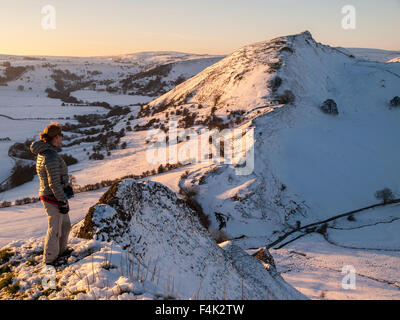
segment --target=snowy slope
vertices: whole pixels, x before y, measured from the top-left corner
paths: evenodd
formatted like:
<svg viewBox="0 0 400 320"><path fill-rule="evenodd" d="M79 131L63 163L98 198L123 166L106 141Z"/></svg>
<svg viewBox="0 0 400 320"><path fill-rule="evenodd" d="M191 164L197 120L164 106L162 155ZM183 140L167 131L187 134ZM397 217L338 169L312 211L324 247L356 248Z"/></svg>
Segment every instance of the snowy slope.
<svg viewBox="0 0 400 320"><path fill-rule="evenodd" d="M160 118L161 122L167 125L168 120L164 116L165 112L169 112L171 116L179 110L187 109L196 120L195 124L201 122L207 125L207 118L210 114L212 108L216 108L213 114L227 122L232 112L240 112L242 121L253 118L261 112L266 110L270 110L273 103L271 95L273 91L269 82L274 78L274 74L280 65L281 56L285 56L288 50L284 42L280 38L266 42L262 42L240 48L227 57L214 64L190 79L179 85L169 92L156 99L144 107L140 114L152 118ZM143 122L150 120L144 117Z"/></svg>
<svg viewBox="0 0 400 320"><path fill-rule="evenodd" d="M84 89L99 93L99 98L94 101L105 101L99 99L105 92L144 96L151 94L154 98L154 92L146 87L160 75L162 93L171 89L171 83L182 77L186 80L208 66L219 60L223 56L200 55L180 53L145 52L141 53L115 57L66 57L38 56L32 57L0 55L0 77L5 77L8 62L13 67L29 67L34 69L28 70L17 78L6 82L8 87L17 90L18 86L23 85L25 91L31 91L42 96L47 96L44 91L48 88L54 88L54 77L56 70L68 71L71 73L60 76L66 82L71 81L71 92ZM154 74L137 78L135 83L136 87L129 90L122 90L121 83L125 79L150 70L156 70ZM168 70L159 74L159 68ZM142 83L137 82L142 78ZM133 98L132 103L136 103Z"/></svg>

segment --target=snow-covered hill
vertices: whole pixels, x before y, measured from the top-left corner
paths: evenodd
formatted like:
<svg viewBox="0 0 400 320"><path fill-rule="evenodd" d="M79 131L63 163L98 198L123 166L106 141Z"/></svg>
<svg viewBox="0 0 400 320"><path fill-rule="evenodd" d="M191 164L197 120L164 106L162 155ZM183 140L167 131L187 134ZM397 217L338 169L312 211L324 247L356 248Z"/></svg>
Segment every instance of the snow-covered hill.
<svg viewBox="0 0 400 320"><path fill-rule="evenodd" d="M188 93L194 93L188 104L198 101L211 107L213 90L221 92L221 104L217 104L215 113L226 113L227 104L234 101L248 114L257 106L269 105L269 109L264 109L263 114L242 125L243 129L254 128L254 172L247 176L235 175L235 165L215 165L214 169L205 168L192 172L181 183L183 188L199 190L195 197L212 219L214 228L222 227L233 238L239 238L244 247L265 245L282 231L372 204L378 201L374 196L375 191L388 187L396 194L400 193L400 171L397 166L400 160L397 138L400 134L399 125L400 110L389 107L389 101L395 96L400 94L400 68L399 64L375 63L356 59L337 49L315 42L309 32L286 37L245 47L199 74L150 104L155 109L159 103L171 101ZM255 57L247 72L249 79L243 86L233 84L236 72L241 69L249 56ZM339 115L322 113L320 107L326 99L333 99L338 105ZM274 70L262 63L272 55L280 61L281 67ZM293 94L293 101L284 105L275 100L287 90ZM279 86L274 92L266 86L275 77L280 77ZM225 71L214 78L208 78L217 70ZM280 43L278 48L270 49L274 43ZM244 54L237 60L233 59L240 52ZM200 95L207 90L208 95Z"/></svg>
<svg viewBox="0 0 400 320"><path fill-rule="evenodd" d="M378 208L365 218L368 212L361 212L356 216L331 221L308 230L299 230L303 226L324 220L345 212L377 203L375 191L388 187L398 198L400 194L400 152L398 146L400 109L390 105L390 101L400 94L400 64L366 60L347 50L317 43L308 32L247 45L212 65L146 105L131 107L130 113L115 118L115 131L131 126L135 130L127 132L122 141L127 143L127 148L114 150L103 160L88 162L84 143L65 148L66 152L76 154L80 162L71 168L79 184L94 183L106 179L113 179L129 174L139 174L146 170L157 169L157 165L147 161L146 152L151 145L146 138L149 128L161 128L167 132L170 120L178 120L178 129L192 129L198 133L203 128L254 130L254 143L246 146L248 151L254 151L254 169L249 175L237 175L238 164L204 162L191 164L176 170L153 175L147 178L167 185L177 193L181 189L211 220L209 231L218 241L231 240L217 246L201 231L194 231L192 223L184 226L200 237L186 247L168 246L169 236L161 232L147 241L143 247L155 257L160 247L168 252L168 256L158 257L163 265L171 265L170 256L182 258L181 254L197 244L214 247L212 256L227 258L233 248L240 254L264 247L288 232L300 235L297 243L295 236L286 238L291 243L280 248L284 243L277 243L272 252L290 284L314 298L318 297L317 289L340 287L340 266L359 263L360 274L366 279L361 285L368 293L328 295L328 298L343 297L371 297L377 281L381 297L388 297L397 287L393 279L398 268L390 266L399 262L395 236L398 232L398 206ZM100 296L110 296L118 288L120 298L142 298L143 290L136 290L138 283L120 279L119 270L108 276L102 271L97 279L91 272L91 258L100 268L112 246L104 242L74 238L71 243L79 253L69 261L76 266L59 278L64 279L75 270L93 280L95 290L89 294L77 276L73 289L78 298L91 298L104 289ZM160 225L153 223L156 215L146 215L153 210L142 211L134 206L127 208L124 203L120 212L111 205L99 204L91 213L109 213L107 222L120 223L125 231L109 238L109 230L100 227L93 232L116 243L117 254L111 265L130 263L126 258L128 247L138 234L148 236L140 227L146 225L154 232ZM199 269L200 276L193 277L189 269L175 269L185 277L195 280L195 284L182 285L183 297L189 297L201 277L212 283ZM5 200L24 194L35 194L38 182L34 181L4 193ZM10 244L11 250L24 247L40 249L40 240L34 239ZM161 216L171 222L173 214L186 216L186 210L181 211L172 206L172 211L163 211ZM268 286L275 282L279 297L289 297L288 291L281 291L284 285L265 276ZM142 287L149 286L149 298L161 297L158 286L146 282ZM163 72L170 67L162 67L143 71L138 78ZM12 228L12 208L6 208L5 228ZM39 257L27 249L19 261ZM337 112L328 113L320 108L325 101L325 107L337 105ZM246 271L233 267L229 273L234 278ZM368 232L375 232L378 245L367 239ZM254 282L249 274L249 283L261 290L266 284ZM124 78L127 86L137 80L134 74ZM112 279L112 286L101 287L102 279ZM388 261L388 265L376 269L375 261ZM95 255L84 255L92 246L97 247ZM217 288L210 285L205 287L212 296ZM183 134L177 148L187 146ZM234 257L222 261L235 266ZM140 198L141 207L153 206ZM143 223L138 226L129 222L133 218ZM30 210L32 206L21 206L19 210ZM199 250L199 255L205 257L208 251ZM34 122L36 132L43 124ZM53 291L51 298L63 297ZM325 276L321 277L322 270L331 270ZM84 98L89 90L79 90ZM328 261L325 253L336 257ZM76 216L84 216L86 212L76 212ZM316 284L326 280L326 287ZM319 244L310 251L313 242ZM179 232L186 239L187 233ZM176 195L163 190L172 197Z"/></svg>
<svg viewBox="0 0 400 320"><path fill-rule="evenodd" d="M240 49L191 78L164 95L156 99L144 107L139 114L143 116L153 116L153 118L160 118L162 124L168 121L168 116L164 117L163 113L168 112L171 118L186 109L188 114L195 119L195 124L208 124L212 119L208 118L211 114L228 122L228 117L240 117L241 122L252 118L260 113L271 109L272 105L276 104L273 98L280 99L272 95L276 86L272 83L274 75L281 65L281 58L288 54L291 50L282 39L278 38L267 42L262 42L247 46Z"/></svg>

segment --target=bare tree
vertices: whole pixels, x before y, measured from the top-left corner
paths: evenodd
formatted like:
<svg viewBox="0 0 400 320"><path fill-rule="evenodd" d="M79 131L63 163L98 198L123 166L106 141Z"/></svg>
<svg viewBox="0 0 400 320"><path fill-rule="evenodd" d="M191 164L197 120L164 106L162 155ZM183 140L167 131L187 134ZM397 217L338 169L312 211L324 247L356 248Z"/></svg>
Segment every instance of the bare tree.
<svg viewBox="0 0 400 320"><path fill-rule="evenodd" d="M393 200L394 199L394 195L392 191L388 188L384 188L384 189L376 191L375 193L375 197L378 199L383 201L383 203L387 203Z"/></svg>

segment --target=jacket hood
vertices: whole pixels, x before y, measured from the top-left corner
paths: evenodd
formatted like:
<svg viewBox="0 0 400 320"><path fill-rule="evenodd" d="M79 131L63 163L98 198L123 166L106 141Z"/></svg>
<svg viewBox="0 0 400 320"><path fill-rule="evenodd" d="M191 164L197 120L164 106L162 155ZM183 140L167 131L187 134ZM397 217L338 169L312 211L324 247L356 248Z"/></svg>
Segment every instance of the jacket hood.
<svg viewBox="0 0 400 320"><path fill-rule="evenodd" d="M57 151L57 148L50 144L43 142L45 141L39 140L34 142L33 142L30 147L31 152L36 155L48 149L50 149L56 151Z"/></svg>

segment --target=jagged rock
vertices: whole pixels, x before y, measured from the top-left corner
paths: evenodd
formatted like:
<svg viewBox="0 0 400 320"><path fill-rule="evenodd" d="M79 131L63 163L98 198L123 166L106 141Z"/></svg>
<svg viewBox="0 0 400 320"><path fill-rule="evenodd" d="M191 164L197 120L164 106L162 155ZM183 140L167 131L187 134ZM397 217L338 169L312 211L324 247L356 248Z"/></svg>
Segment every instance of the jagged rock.
<svg viewBox="0 0 400 320"><path fill-rule="evenodd" d="M295 96L292 91L288 90L285 90L279 97L278 99L280 104L290 104L294 102L295 100Z"/></svg>
<svg viewBox="0 0 400 320"><path fill-rule="evenodd" d="M390 102L390 105L393 107L399 107L400 105L400 98L399 96L395 96Z"/></svg>
<svg viewBox="0 0 400 320"><path fill-rule="evenodd" d="M138 182L132 179L128 179L114 185L103 195L98 204L91 208L80 228L78 235L82 237L105 241L112 241L133 253L141 262L157 269L160 276L160 282L173 283L179 297L185 299L192 297L210 299L264 299L268 297L272 299L301 299L305 297L284 281L279 275L268 272L260 261L245 253L242 249L226 242L220 248L211 237L209 232L200 223L196 214L183 200L178 198L176 194L162 184L150 181Z"/></svg>
<svg viewBox="0 0 400 320"><path fill-rule="evenodd" d="M262 248L253 255L256 258L264 262L273 268L276 269L275 263L273 258L272 256L267 249Z"/></svg>
<svg viewBox="0 0 400 320"><path fill-rule="evenodd" d="M335 101L331 99L326 99L320 107L323 112L329 114L338 115L339 112L338 111L337 105Z"/></svg>

